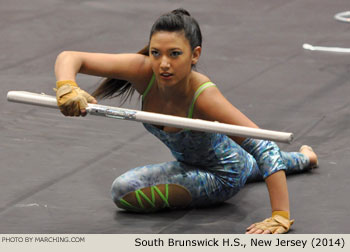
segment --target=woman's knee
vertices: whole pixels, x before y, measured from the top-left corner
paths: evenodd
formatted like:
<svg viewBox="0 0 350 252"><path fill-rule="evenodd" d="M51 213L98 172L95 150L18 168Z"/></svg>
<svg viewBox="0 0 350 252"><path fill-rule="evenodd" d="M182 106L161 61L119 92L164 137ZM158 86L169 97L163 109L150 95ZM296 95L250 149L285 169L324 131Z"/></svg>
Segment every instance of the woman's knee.
<svg viewBox="0 0 350 252"><path fill-rule="evenodd" d="M111 189L112 198L114 202L118 202L123 196L129 192L134 191L135 191L138 183L137 182L126 179L125 176L120 176L116 178L112 184Z"/></svg>

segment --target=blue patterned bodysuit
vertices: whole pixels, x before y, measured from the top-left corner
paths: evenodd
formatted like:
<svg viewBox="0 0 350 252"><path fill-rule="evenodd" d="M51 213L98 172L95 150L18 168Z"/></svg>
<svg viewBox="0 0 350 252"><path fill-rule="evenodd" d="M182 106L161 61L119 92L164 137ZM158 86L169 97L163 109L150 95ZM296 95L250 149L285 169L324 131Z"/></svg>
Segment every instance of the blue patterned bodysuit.
<svg viewBox="0 0 350 252"><path fill-rule="evenodd" d="M280 170L285 170L287 174L300 172L307 169L309 165L309 161L308 157L298 152L281 152L275 143L268 141L250 139L246 139L241 146L227 136L219 133L210 133L187 130L182 130L176 133L170 132L166 132L150 124L144 124L144 127L167 146L176 160L168 162L143 166L135 168L123 174L114 181L112 187L112 196L114 201L117 202L125 195L130 192L143 188L163 184L177 184L186 188L190 193L192 197L191 207L197 207L209 205L225 201L233 196L243 187L245 183L262 179Z"/></svg>

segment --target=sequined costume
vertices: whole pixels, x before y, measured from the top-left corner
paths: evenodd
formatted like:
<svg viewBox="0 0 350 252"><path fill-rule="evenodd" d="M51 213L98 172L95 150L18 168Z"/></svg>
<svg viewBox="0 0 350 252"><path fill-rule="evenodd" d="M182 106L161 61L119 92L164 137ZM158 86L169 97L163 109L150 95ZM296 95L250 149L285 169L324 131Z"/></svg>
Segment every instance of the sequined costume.
<svg viewBox="0 0 350 252"><path fill-rule="evenodd" d="M308 169L309 163L308 157L298 152L282 152L274 142L262 140L247 139L240 145L224 134L193 131L185 129L174 133L164 131L150 124L144 124L145 128L164 143L170 150L176 160L158 164L147 165L135 168L121 175L112 184L112 199L117 203L126 194L143 188L163 184L177 184L186 188L192 196L190 207L204 206L225 201L234 195L248 182L260 180L280 170L285 170L287 174L299 172ZM196 99L204 89L214 85L211 81L200 86L195 94L187 116L192 117L193 109ZM143 96L143 101L154 81L153 77Z"/></svg>

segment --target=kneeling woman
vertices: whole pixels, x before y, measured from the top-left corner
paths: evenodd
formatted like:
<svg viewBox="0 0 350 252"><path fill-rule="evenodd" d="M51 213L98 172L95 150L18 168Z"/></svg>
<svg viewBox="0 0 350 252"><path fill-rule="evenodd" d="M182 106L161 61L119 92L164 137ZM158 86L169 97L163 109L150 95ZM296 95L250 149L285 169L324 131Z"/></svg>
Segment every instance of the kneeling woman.
<svg viewBox="0 0 350 252"><path fill-rule="evenodd" d="M288 231L293 221L290 221L288 192L285 174L304 171L317 165L317 157L310 147L304 145L299 152L282 152L274 142L238 137L229 137L223 134L198 132L190 130L144 124L145 128L168 146L176 160L164 163L144 166L130 170L116 179L112 186L112 196L117 206L131 211L148 212L168 208L200 207L222 202L232 197L249 181L264 179L268 188L272 210L272 216L261 222L252 225L248 228L247 233L283 233ZM199 26L195 19L184 9L178 9L159 17L152 27L148 46L137 54L107 54L76 52L63 52L58 56L55 67L58 105L65 116L85 116L87 103L97 103L94 97L99 98L112 97L125 94L132 94L135 90L142 95L142 110L151 112L200 119L256 128L259 127L227 101L212 81L206 76L194 70L201 54L202 38ZM75 81L77 73L82 73L108 77L91 96L79 88Z"/></svg>

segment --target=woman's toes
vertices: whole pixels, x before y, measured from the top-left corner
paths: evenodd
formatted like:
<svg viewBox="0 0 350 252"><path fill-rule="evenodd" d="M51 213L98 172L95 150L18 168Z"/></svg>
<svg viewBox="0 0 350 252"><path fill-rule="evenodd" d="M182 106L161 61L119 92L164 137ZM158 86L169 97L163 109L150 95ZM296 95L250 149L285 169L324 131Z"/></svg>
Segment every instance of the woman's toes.
<svg viewBox="0 0 350 252"><path fill-rule="evenodd" d="M299 151L305 155L309 157L310 163L311 168L317 168L318 166L318 159L316 154L311 147L307 145L303 145L303 147L302 145Z"/></svg>

